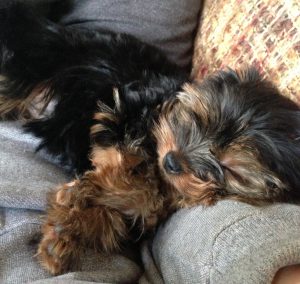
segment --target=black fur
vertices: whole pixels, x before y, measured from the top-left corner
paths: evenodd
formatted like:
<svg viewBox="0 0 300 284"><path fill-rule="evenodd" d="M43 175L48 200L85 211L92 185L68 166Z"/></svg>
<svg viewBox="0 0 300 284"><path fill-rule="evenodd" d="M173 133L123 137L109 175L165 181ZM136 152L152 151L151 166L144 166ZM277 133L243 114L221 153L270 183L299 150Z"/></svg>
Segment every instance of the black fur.
<svg viewBox="0 0 300 284"><path fill-rule="evenodd" d="M6 9L0 9L0 52L1 73L6 78L1 84L1 97L22 101L30 97L37 87L43 86L46 91L44 102L55 101L55 108L51 115L27 123L24 128L42 139L39 149L44 147L52 154L61 158L62 163L68 165L79 174L91 167L89 159L90 147L96 144L103 147L116 146L130 151L132 147L142 149L151 161L158 161L161 171L158 176L171 184L181 194L185 194L188 205L201 203L207 197L206 205L222 197L233 197L252 203L263 201L281 201L298 202L300 198L300 114L298 106L279 94L278 90L251 70L241 75L233 71L223 72L207 79L201 84L189 82L187 74L175 64L168 61L162 52L128 35L96 30L89 30L60 25L41 16L32 9L21 4L15 4ZM90 130L100 123L93 117L98 111L108 115L101 120L102 130L90 135ZM113 97L113 91L118 89L120 105ZM159 125L164 116L168 126ZM181 93L183 82L189 87ZM204 191L202 185L213 185ZM169 126L173 135L167 132Z"/></svg>
<svg viewBox="0 0 300 284"><path fill-rule="evenodd" d="M42 83L48 86L47 98L56 100L55 110L51 116L28 123L24 128L43 139L39 148L46 148L51 154L60 156L63 163L69 165L79 173L89 168L88 152L91 144L89 132L90 127L94 124L93 117L98 108L99 101L111 108L115 108L112 93L113 87L118 88L123 108L120 115L121 121L115 129L115 133L110 133L107 137L104 132L101 137L96 137L97 142L106 146L123 140L125 131L131 135L131 139L135 140L148 135L148 130L152 115L157 112L156 108L177 91L182 83L186 78L186 74L174 64L168 61L162 52L126 34L116 34L105 31L89 30L60 25L38 15L33 9L20 4L15 4L6 9L0 10L1 71L6 78L2 85L5 95L11 98L27 98L37 85Z"/></svg>

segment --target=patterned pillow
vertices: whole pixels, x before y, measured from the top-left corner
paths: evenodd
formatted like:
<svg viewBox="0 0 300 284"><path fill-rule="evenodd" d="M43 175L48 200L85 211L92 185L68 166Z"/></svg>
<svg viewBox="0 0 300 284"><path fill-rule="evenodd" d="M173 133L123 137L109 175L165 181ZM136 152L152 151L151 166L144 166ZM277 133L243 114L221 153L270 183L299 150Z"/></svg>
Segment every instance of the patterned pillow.
<svg viewBox="0 0 300 284"><path fill-rule="evenodd" d="M228 66L232 68L240 68L247 65L255 65L261 72L261 73L274 82L284 94L300 104L300 93L299 89L300 77L300 2L297 0L255 0L251 1L233 0L226 0L222 1L214 0L207 0L204 6L203 12L200 21L200 28L196 39L194 61L193 76L200 80L205 75L221 68Z"/></svg>

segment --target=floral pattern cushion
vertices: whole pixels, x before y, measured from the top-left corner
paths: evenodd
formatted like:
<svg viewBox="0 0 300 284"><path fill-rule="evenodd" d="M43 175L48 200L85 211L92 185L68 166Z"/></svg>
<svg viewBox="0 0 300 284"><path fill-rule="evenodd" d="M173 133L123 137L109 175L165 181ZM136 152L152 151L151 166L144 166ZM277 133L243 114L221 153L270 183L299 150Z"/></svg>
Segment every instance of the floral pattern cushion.
<svg viewBox="0 0 300 284"><path fill-rule="evenodd" d="M248 65L254 65L266 77L272 80L282 92L296 102L300 104L300 0L255 0L251 1L239 0L207 0L204 5L202 14L200 20L200 25L195 44L195 50L192 75L200 80L207 74L221 68L230 67L234 69L242 68Z"/></svg>

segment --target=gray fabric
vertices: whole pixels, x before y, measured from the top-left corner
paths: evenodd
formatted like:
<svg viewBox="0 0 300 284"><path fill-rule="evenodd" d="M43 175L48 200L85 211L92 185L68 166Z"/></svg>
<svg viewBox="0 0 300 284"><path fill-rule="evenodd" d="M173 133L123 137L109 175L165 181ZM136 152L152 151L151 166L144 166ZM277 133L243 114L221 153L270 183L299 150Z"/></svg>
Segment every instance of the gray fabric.
<svg viewBox="0 0 300 284"><path fill-rule="evenodd" d="M173 215L164 227L158 232L153 245L154 258L166 283L201 283L232 284L249 283L253 284L270 283L277 270L281 267L293 264L300 263L300 207L295 205L279 204L260 208L232 201L223 201L212 207L198 207L188 210L183 210Z"/></svg>
<svg viewBox="0 0 300 284"><path fill-rule="evenodd" d="M42 213L28 210L22 210L6 209L4 213L5 215L5 226L1 228L0 235L0 283L9 284L25 283L39 281L36 283L58 283L59 280L63 283L75 283L75 281L82 281L104 283L116 283L129 281L131 283L137 280L141 274L141 269L133 262L129 259L121 255L105 256L98 255L89 251L83 259L82 271L74 272L51 278L52 277L41 268L34 256L36 252L36 245L37 235L40 229L41 219Z"/></svg>
<svg viewBox="0 0 300 284"><path fill-rule="evenodd" d="M0 122L0 283L13 284L39 280L43 283L51 276L41 268L34 257L43 214L39 209L45 209L46 201L46 194L48 190L69 179L64 173L62 169L49 162L50 158L44 154L34 154L34 147L39 141L24 133L17 123ZM103 256L89 251L84 258L83 271L65 274L48 281L55 283L59 280L72 282L76 280L96 282L108 282L112 283L129 281L134 282L141 276L141 268L127 257L121 255Z"/></svg>
<svg viewBox="0 0 300 284"><path fill-rule="evenodd" d="M277 270L281 267L300 262L300 206L282 204L259 208L232 201L219 202L216 206L205 208L201 206L187 210L182 210L173 215L159 230L153 242L145 242L140 249L144 271L127 256L118 255L106 256L89 252L83 257L83 270L52 277L41 268L34 257L43 213L40 209L44 209L46 192L55 185L68 179L59 168L49 162L49 158L44 155L35 155L33 147L38 141L30 136L22 133L18 124L0 122L0 284L36 283L50 284L59 283L132 283L137 281L141 284L154 283L233 283L269 283Z"/></svg>
<svg viewBox="0 0 300 284"><path fill-rule="evenodd" d="M170 0L166 1L158 0L151 0L147 1L143 0L75 0L75 9L61 21L66 24L76 24L81 27L88 27L106 29L118 32L129 33L146 42L154 45L163 50L168 56L172 60L183 66L188 66L191 62L193 50L194 32L197 26L201 3L201 0Z"/></svg>
<svg viewBox="0 0 300 284"><path fill-rule="evenodd" d="M1 128L0 137L1 141L0 154L0 192L1 196L0 201L0 207L32 209L44 209L46 200L46 192L60 183L67 180L67 178L61 169L52 164L46 155L34 153L38 140L27 134L22 131L17 123L9 122L0 122Z"/></svg>

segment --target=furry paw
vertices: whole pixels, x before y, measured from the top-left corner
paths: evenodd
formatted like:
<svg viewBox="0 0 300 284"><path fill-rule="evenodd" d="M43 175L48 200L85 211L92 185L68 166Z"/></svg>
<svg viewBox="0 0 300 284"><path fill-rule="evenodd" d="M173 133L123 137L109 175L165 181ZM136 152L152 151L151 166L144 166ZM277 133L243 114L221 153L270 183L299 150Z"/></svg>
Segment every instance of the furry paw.
<svg viewBox="0 0 300 284"><path fill-rule="evenodd" d="M80 251L80 249L75 241L71 237L64 233L63 228L58 225L54 225L46 224L43 228L43 237L39 245L37 254L36 255L40 262L43 267L52 274L57 275L71 270L78 267L78 263Z"/></svg>
<svg viewBox="0 0 300 284"><path fill-rule="evenodd" d="M72 207L74 204L74 199L75 195L74 192L79 182L80 181L76 180L69 183L65 184L57 190L56 194L55 195L55 199L56 203L62 206Z"/></svg>

